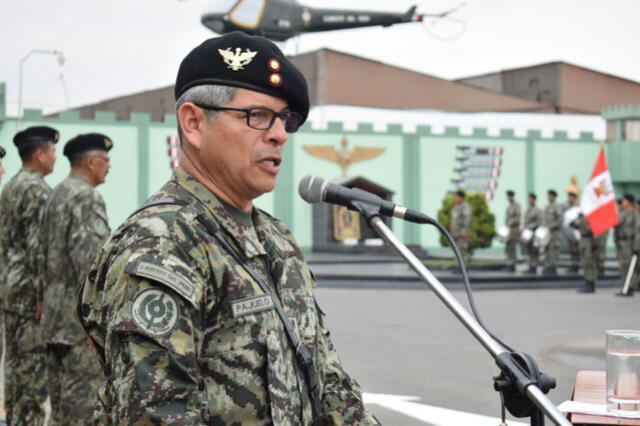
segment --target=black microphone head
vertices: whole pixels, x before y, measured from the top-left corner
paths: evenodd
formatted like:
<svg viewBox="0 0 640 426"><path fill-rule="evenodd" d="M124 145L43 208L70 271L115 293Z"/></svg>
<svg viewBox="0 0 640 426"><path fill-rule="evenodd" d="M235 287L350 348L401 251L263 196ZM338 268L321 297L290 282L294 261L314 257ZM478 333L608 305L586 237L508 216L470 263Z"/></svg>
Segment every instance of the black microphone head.
<svg viewBox="0 0 640 426"><path fill-rule="evenodd" d="M304 200L309 203L318 203L323 201L323 197L327 181L323 178L316 175L305 175L299 182L298 190L300 197Z"/></svg>

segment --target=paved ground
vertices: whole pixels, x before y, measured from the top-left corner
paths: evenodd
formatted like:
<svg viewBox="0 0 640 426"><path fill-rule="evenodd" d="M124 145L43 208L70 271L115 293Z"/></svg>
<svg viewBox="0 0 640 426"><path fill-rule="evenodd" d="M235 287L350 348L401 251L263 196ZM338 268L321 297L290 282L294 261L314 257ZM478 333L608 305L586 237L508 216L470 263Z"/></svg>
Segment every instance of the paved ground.
<svg viewBox="0 0 640 426"><path fill-rule="evenodd" d="M499 415L499 397L492 389L491 377L497 370L488 354L442 304L430 290L352 289L323 288L321 283L317 296L320 306L327 314L327 322L347 370L358 379L366 392L414 396L423 404L494 416ZM522 290L477 292L475 297L483 319L492 331L517 349L528 353L536 359L541 370L554 376L559 384L549 397L558 404L570 397L576 372L583 369L604 370L604 331L609 328L637 328L640 321L640 301L638 297L628 298L614 297L612 289L601 290L592 295L577 294L574 290ZM426 423L371 403L370 408L385 425L422 425ZM455 290L454 295L462 301L465 293Z"/></svg>

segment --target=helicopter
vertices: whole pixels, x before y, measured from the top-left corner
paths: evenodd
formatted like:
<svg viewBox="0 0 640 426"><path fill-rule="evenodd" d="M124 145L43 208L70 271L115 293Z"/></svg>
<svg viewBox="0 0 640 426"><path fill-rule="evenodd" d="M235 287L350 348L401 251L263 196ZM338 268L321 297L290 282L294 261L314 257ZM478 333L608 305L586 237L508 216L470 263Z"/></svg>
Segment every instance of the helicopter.
<svg viewBox="0 0 640 426"><path fill-rule="evenodd" d="M417 6L413 6L404 13L396 13L358 10L323 9L313 8L302 5L295 0L218 0L213 2L201 17L201 21L206 27L219 34L223 34L235 31L240 31L253 35L260 35L275 41L284 41L304 33L336 30L379 25L385 27L401 23L422 22L425 17L443 18L458 8L438 14L420 14L416 13Z"/></svg>

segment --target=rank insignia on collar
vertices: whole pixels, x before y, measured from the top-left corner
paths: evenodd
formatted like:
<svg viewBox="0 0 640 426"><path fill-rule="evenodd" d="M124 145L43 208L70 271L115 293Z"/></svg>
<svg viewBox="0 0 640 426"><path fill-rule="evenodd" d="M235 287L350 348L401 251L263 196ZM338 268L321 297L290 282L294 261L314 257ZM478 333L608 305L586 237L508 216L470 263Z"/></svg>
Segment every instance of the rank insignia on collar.
<svg viewBox="0 0 640 426"><path fill-rule="evenodd" d="M251 51L247 48L245 52L241 52L241 48L236 48L234 52L229 48L222 50L223 49L218 49L219 54L223 57L224 62L229 66L227 67L234 71L243 70L245 66L249 64L257 53L257 51Z"/></svg>

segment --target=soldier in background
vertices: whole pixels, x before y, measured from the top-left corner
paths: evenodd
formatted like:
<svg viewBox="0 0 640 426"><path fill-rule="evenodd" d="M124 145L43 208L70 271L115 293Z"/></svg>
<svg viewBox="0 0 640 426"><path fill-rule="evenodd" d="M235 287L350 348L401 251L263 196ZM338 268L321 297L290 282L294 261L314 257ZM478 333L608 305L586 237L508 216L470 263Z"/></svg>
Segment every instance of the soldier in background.
<svg viewBox="0 0 640 426"><path fill-rule="evenodd" d="M619 223L614 232L614 239L618 252L620 275L623 283L625 283L633 254L640 254L640 226L638 223L640 220L640 215L634 207L635 201L635 197L631 194L625 194L622 199L620 206L619 217ZM631 296L634 290L638 274L634 272L630 286L629 291L625 294L621 292L616 294L623 296ZM638 267L636 262L636 272Z"/></svg>
<svg viewBox="0 0 640 426"><path fill-rule="evenodd" d="M62 153L70 160L71 174L53 190L46 207L42 231L45 242L45 294L42 319L47 349L49 381L49 393L51 400L51 415L48 425L86 425L91 423L98 389L103 379L93 345L79 321L77 313L77 295L98 252L108 237L109 231L104 201L95 188L104 182L110 166L108 152L114 146L108 137L96 133L79 135L67 142Z"/></svg>
<svg viewBox="0 0 640 426"><path fill-rule="evenodd" d="M567 243L570 256L570 264L569 271L574 273L579 271L580 260L579 255L580 255L579 242L574 239L569 238L565 235ZM567 203L563 207L563 215L568 210L575 207L578 207L578 193L574 192L567 192Z"/></svg>
<svg viewBox="0 0 640 426"><path fill-rule="evenodd" d="M0 309L0 356L4 350L4 314L1 308ZM0 308L2 306L3 288L3 283L5 271L4 263L4 259L0 255ZM5 172L2 161L6 154L5 148L0 147L0 184L2 181L2 177ZM1 248L0 251L1 254Z"/></svg>
<svg viewBox="0 0 640 426"><path fill-rule="evenodd" d="M56 159L55 146L60 136L56 130L45 126L37 126L17 133L13 139L22 161L22 168L7 183L3 189L0 201L0 251L6 267L4 281L4 293L3 308L5 312L6 348L5 375L5 404L7 425L42 425L44 420L44 402L47 396L46 383L46 348L40 323L43 296L41 262L42 249L41 224L46 202L52 190L43 178L52 172Z"/></svg>
<svg viewBox="0 0 640 426"><path fill-rule="evenodd" d="M0 148L0 184L2 181L2 176L4 175L5 171L5 170L2 163L2 159L5 157L6 153L5 149L1 147Z"/></svg>
<svg viewBox="0 0 640 426"><path fill-rule="evenodd" d="M592 230L585 216L581 213L576 220L571 223L571 226L579 231L581 237L578 242L579 246L581 263L583 270L583 274L585 282L584 286L577 291L580 293L595 293L595 284L597 277L597 266L595 257L596 247Z"/></svg>
<svg viewBox="0 0 640 426"><path fill-rule="evenodd" d="M524 229L529 229L534 234L536 230L542 223L542 211L536 206L537 198L536 193L530 193L528 197L529 208L527 210L524 217ZM532 237L527 243L525 247L525 251L529 258L529 266L528 273L532 273L535 274L539 265L539 247L534 244L536 238Z"/></svg>
<svg viewBox="0 0 640 426"><path fill-rule="evenodd" d="M543 273L547 275L556 275L562 229L563 211L562 206L556 203L557 193L554 189L550 189L547 196L548 204L544 210L544 225L549 228L550 234L549 242L546 248L545 259L545 268Z"/></svg>
<svg viewBox="0 0 640 426"><path fill-rule="evenodd" d="M595 260L598 272L598 277L603 278L605 275L606 248L606 244L608 239L609 234L609 230L608 230L594 237L595 251Z"/></svg>
<svg viewBox="0 0 640 426"><path fill-rule="evenodd" d="M515 192L509 189L506 193L509 204L506 212L505 223L509 228L509 233L505 242L505 249L507 264L506 268L508 271L515 272L517 261L517 246L520 234L521 209L519 203L514 198Z"/></svg>
<svg viewBox="0 0 640 426"><path fill-rule="evenodd" d="M454 200L455 204L451 212L451 227L450 231L453 237L455 242L459 249L463 258L465 265L469 265L471 256L470 245L472 211L472 209L465 199L466 195L464 191L460 190L456 192Z"/></svg>

